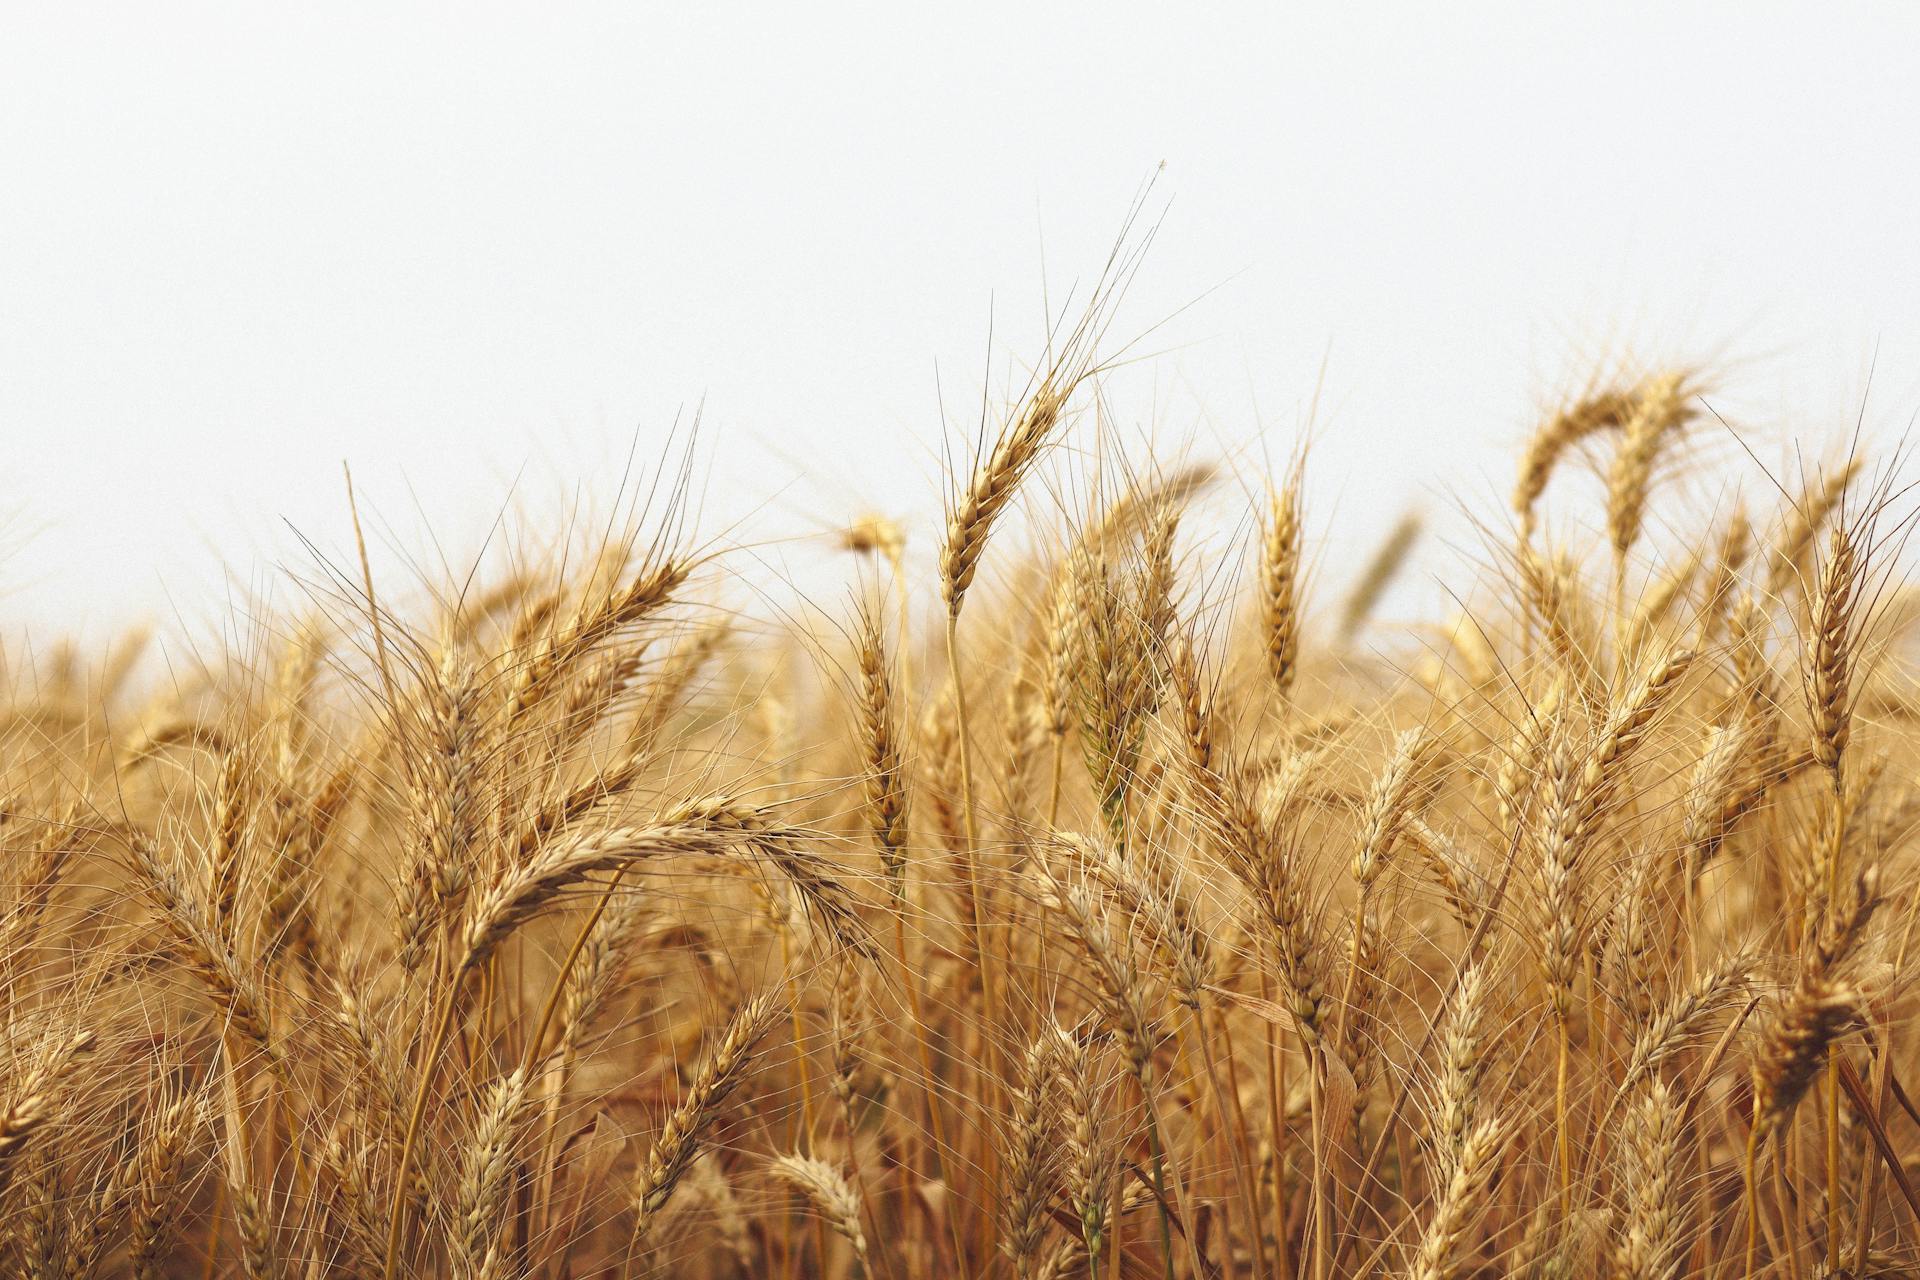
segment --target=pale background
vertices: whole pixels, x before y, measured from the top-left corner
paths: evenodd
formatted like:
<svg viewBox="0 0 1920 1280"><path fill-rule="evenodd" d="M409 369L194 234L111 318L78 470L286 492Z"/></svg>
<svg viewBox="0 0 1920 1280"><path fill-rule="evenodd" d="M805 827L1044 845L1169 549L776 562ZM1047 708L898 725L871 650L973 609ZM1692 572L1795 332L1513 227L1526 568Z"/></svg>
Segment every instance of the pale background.
<svg viewBox="0 0 1920 1280"><path fill-rule="evenodd" d="M999 390L1038 354L1044 303L1094 271L1140 186L1165 162L1147 205L1161 230L1113 331L1155 331L1111 393L1126 428L1262 465L1290 450L1324 369L1313 486L1320 555L1337 568L1416 501L1435 514L1438 542L1474 550L1459 511L1503 496L1528 416L1558 388L1616 357L1714 359L1721 404L1771 467L1790 457L1790 438L1831 439L1862 409L1878 431L1903 431L1920 401L1920 17L1913 5L994 5L366 7L17 5L0 31L0 607L7 635L95 632L137 619L202 628L292 568L351 547L339 463L352 461L384 581L435 573L430 528L453 563L471 554L503 505L539 520L611 501L629 448L650 459L701 409L699 483L711 525L770 539L825 528L868 504L910 519L919 547L937 504L943 397L954 429L969 429L982 382ZM1752 488L1760 472L1717 425L1703 461Z"/></svg>

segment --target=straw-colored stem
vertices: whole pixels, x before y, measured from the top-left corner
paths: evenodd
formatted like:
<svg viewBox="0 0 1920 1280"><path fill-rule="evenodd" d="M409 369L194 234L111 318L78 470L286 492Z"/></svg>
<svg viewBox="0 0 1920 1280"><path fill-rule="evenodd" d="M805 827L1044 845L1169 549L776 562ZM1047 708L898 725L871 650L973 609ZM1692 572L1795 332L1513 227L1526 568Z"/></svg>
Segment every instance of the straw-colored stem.
<svg viewBox="0 0 1920 1280"><path fill-rule="evenodd" d="M408 1183L412 1159L420 1134L438 1059L453 1026L460 988L466 976L466 969L459 969L451 976L435 1027L420 1063L420 1076L395 1172L395 1187L390 1209L390 1224L383 1268L383 1280L393 1280L396 1272L401 1237L403 1233Z"/></svg>
<svg viewBox="0 0 1920 1280"><path fill-rule="evenodd" d="M1245 1119L1237 1092L1221 1080L1217 1058L1202 1012L1196 1010L1193 1016L1202 1051L1203 1066L1215 1096L1215 1108L1222 1131L1221 1137L1233 1162L1254 1255L1255 1275L1266 1275L1265 1251L1261 1231L1261 1212L1244 1143L1246 1132ZM1234 1272L1230 1239L1224 1258L1225 1270L1230 1277ZM1231 1070L1230 1045L1228 1061Z"/></svg>
<svg viewBox="0 0 1920 1280"><path fill-rule="evenodd" d="M801 1105L801 1133L792 1145L797 1150L811 1154L816 1135L811 1069L805 1041L805 1030L799 984L794 974L789 933L782 927L780 935L782 969L789 975L787 980L794 1051ZM828 1254L827 1230L824 1217L811 1214L818 1257L823 1267Z"/></svg>
<svg viewBox="0 0 1920 1280"><path fill-rule="evenodd" d="M1827 1267L1830 1273L1840 1268L1840 1187L1841 1183L1839 1098L1840 1094L1839 1057L1837 1051L1829 1051L1825 1074L1825 1154L1827 1190L1825 1221ZM1836 760L1832 769L1832 794L1833 816L1827 860L1828 867L1827 904L1838 903L1841 883L1840 863L1844 845L1844 825L1848 814L1840 762Z"/></svg>
<svg viewBox="0 0 1920 1280"><path fill-rule="evenodd" d="M916 1050L921 1070L921 1091L933 1137L931 1152L936 1167L934 1171L939 1180L945 1181L944 1164L948 1148L945 1125L937 1096L922 996L917 975L908 957L905 929L905 893L902 885L895 909L895 946L914 1028ZM955 1215L948 1214L955 1268L965 1268L965 1255ZM904 1176L908 1179L906 1210L911 1215L917 1191L910 1183L917 1173L910 1151L903 1167Z"/></svg>
<svg viewBox="0 0 1920 1280"><path fill-rule="evenodd" d="M1273 1183L1272 1229L1276 1244L1276 1265L1281 1276L1291 1275L1287 1232L1285 1090L1285 1040L1283 1031L1271 1021L1266 1021L1263 1028L1266 1065L1267 1102L1270 1140L1274 1170ZM1259 974L1262 999L1271 1003L1273 991L1263 943Z"/></svg>
<svg viewBox="0 0 1920 1280"><path fill-rule="evenodd" d="M553 979L538 1022L526 1043L521 1069L530 1076L564 995L565 986L570 974L621 884L627 869L624 865L612 876L564 957Z"/></svg>
<svg viewBox="0 0 1920 1280"><path fill-rule="evenodd" d="M1151 1094L1147 1092L1143 1083L1143 1099L1147 1114L1147 1125L1153 1182L1160 1232L1164 1272L1167 1280L1175 1280L1170 1220L1167 1208L1167 1196L1164 1153L1156 1107ZM1190 1251L1194 1249L1190 1223L1186 1235ZM1196 1255L1193 1263L1196 1275L1204 1274Z"/></svg>
<svg viewBox="0 0 1920 1280"><path fill-rule="evenodd" d="M1557 1054L1555 1104L1556 1147L1561 1213L1563 1219L1571 1216L1572 1188L1571 1148L1568 1120L1568 1083L1570 1048L1570 1030L1567 1017L1556 1018L1557 1040Z"/></svg>
<svg viewBox="0 0 1920 1280"><path fill-rule="evenodd" d="M1317 1059L1328 1051L1323 1043L1314 1049L1309 1065L1309 1098L1312 1151L1312 1193L1311 1204L1314 1240L1315 1277L1319 1280L1328 1280L1332 1263L1330 1210L1325 1185L1325 1170L1323 1166L1324 1085L1322 1077L1323 1066Z"/></svg>
<svg viewBox="0 0 1920 1280"><path fill-rule="evenodd" d="M1760 1112L1757 1098L1753 1118L1745 1149L1744 1174L1747 1218L1745 1240L1744 1280L1752 1280L1756 1259L1760 1208L1757 1186L1757 1151L1760 1132Z"/></svg>
<svg viewBox="0 0 1920 1280"><path fill-rule="evenodd" d="M1064 736L1050 734L1050 778L1046 816L1048 830L1057 827L1064 775Z"/></svg>
<svg viewBox="0 0 1920 1280"><path fill-rule="evenodd" d="M983 1007L979 1019L987 1081L982 1106L998 1110L1000 1075L997 1040L992 1020L999 1007L999 991L991 950L987 944L978 873L978 835L973 786L971 732L964 674L960 664L957 614L950 612L946 621L945 636L949 673L955 696L963 821L964 857L970 913L972 919L974 959L980 974ZM996 1155L990 1142L982 1152L989 1189L986 1204L997 1203L998 1168Z"/></svg>
<svg viewBox="0 0 1920 1280"><path fill-rule="evenodd" d="M946 650L955 701L967 887L974 931L973 943L976 964L980 970L984 996L989 1013L994 1007L995 993L989 949L985 942L977 864L978 832L973 789L971 733L965 682L959 659L956 616L949 616L945 627Z"/></svg>

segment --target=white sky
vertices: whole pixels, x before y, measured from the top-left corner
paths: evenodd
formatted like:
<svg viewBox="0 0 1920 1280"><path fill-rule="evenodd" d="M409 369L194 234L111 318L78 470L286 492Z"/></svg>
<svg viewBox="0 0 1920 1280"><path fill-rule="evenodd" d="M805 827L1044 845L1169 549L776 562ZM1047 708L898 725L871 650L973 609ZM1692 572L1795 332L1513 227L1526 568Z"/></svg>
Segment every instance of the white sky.
<svg viewBox="0 0 1920 1280"><path fill-rule="evenodd" d="M222 563L241 592L306 559L289 525L335 554L350 545L339 462L347 458L378 524L415 552L430 524L453 554L470 554L516 479L529 511L610 499L628 445L649 457L702 402L708 505L759 534L823 526L866 504L923 518L937 500L941 391L957 425L969 425L994 326L993 387L1038 352L1044 278L1057 297L1097 266L1140 182L1165 161L1152 206L1172 205L1114 332L1137 333L1191 304L1146 344L1161 355L1115 380L1113 401L1127 424L1222 451L1284 457L1325 363L1314 490L1329 559L1340 560L1414 500L1440 510L1504 493L1530 410L1607 353L1719 358L1722 403L1760 431L1770 461L1793 431L1828 440L1853 419L1877 348L1869 417L1900 429L1920 404L1920 9L1910 5L995 5L546 5L519 10L372 6L9 5L0 41L0 614L43 635L143 618L201 623L227 609ZM1706 452L1736 470L1725 436Z"/></svg>

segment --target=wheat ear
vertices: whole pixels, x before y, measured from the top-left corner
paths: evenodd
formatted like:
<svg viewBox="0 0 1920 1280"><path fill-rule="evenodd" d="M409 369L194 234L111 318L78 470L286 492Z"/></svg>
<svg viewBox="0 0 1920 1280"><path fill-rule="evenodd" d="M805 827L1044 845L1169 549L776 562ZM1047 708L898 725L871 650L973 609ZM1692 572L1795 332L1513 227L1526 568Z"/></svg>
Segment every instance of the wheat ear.
<svg viewBox="0 0 1920 1280"><path fill-rule="evenodd" d="M634 1247L644 1241L658 1213L666 1206L729 1095L741 1084L759 1043L777 1019L779 1006L769 994L749 998L734 1014L727 1027L700 1064L677 1106L669 1113L631 1187L629 1199L636 1214L632 1237Z"/></svg>
<svg viewBox="0 0 1920 1280"><path fill-rule="evenodd" d="M861 1275L865 1273L868 1263L868 1243L861 1224L860 1199L842 1172L828 1162L796 1153L776 1156L769 1166L774 1176L799 1190L828 1224L852 1246ZM827 1261L822 1257L820 1264L824 1270Z"/></svg>
<svg viewBox="0 0 1920 1280"><path fill-rule="evenodd" d="M1284 482L1270 492L1260 562L1260 618L1267 673L1276 693L1283 701L1291 696L1299 657L1302 570L1302 492L1304 455L1297 457Z"/></svg>
<svg viewBox="0 0 1920 1280"><path fill-rule="evenodd" d="M1478 1124L1464 1142L1421 1238L1407 1273L1409 1280L1450 1280L1462 1274L1460 1264L1465 1236L1476 1227L1487 1210L1493 1178L1499 1167L1499 1155L1504 1144L1505 1130L1499 1118L1491 1118Z"/></svg>
<svg viewBox="0 0 1920 1280"><path fill-rule="evenodd" d="M74 1059L91 1051L95 1043L94 1032L87 1030L44 1042L37 1056L17 1078L5 1107L0 1113L0 1193L4 1191L25 1150L36 1134L53 1118L55 1097L65 1078L67 1068Z"/></svg>
<svg viewBox="0 0 1920 1280"><path fill-rule="evenodd" d="M1673 1275L1683 1253L1682 1228L1686 1218L1684 1171L1681 1149L1683 1114L1675 1092L1656 1078L1628 1109L1622 1128L1621 1181L1625 1194L1623 1229L1614 1250L1614 1275L1620 1280L1665 1280Z"/></svg>
<svg viewBox="0 0 1920 1280"><path fill-rule="evenodd" d="M453 1275L460 1280L490 1280L502 1274L507 1261L499 1243L508 1208L514 1150L526 1115L528 1078L524 1071L517 1069L490 1087L461 1168L451 1230Z"/></svg>

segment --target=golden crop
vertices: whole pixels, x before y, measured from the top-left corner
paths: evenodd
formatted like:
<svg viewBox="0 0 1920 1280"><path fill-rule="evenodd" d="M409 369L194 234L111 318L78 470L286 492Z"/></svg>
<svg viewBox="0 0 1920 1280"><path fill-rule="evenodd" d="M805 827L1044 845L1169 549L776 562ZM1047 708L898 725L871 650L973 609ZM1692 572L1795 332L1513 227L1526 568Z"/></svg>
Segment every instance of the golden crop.
<svg viewBox="0 0 1920 1280"><path fill-rule="evenodd" d="M1100 472L1057 449L1099 377L1097 317L1074 331L950 483L945 527L907 530L875 517L845 531L850 604L826 625L782 628L720 609L717 583L764 567L687 538L679 501L577 553L406 601L353 568L325 606L259 624L260 645L214 665L145 676L133 649L16 662L0 737L5 1060L0 1060L0 1257L16 1276L877 1277L1568 1277L1900 1276L1916 1266L1913 968L1916 697L1902 666L1901 491L1854 456L1809 469L1777 504L1692 518L1666 487L1701 420L1694 370L1625 377L1564 404L1531 434L1507 510L1481 512L1491 563L1451 583L1461 609L1396 648L1367 615L1413 538L1401 530L1343 603L1314 575L1304 453L1271 478L1138 457ZM1004 529L1032 478L1090 497L1080 518L1021 544ZM1240 543L1191 538L1186 513L1264 491ZM1597 468L1604 506L1561 513L1556 476Z"/></svg>

